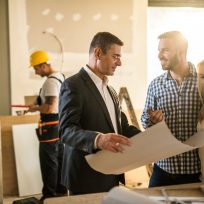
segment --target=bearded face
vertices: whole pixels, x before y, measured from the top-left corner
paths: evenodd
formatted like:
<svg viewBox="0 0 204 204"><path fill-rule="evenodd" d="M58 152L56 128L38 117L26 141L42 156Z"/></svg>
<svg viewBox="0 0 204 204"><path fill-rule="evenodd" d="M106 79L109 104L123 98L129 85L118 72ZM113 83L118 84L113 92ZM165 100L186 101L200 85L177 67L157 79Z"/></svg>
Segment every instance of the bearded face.
<svg viewBox="0 0 204 204"><path fill-rule="evenodd" d="M175 43L170 39L161 39L159 43L158 50L159 50L158 57L159 59L163 70L174 70L174 66L175 68L179 63L179 56L177 48L175 45Z"/></svg>

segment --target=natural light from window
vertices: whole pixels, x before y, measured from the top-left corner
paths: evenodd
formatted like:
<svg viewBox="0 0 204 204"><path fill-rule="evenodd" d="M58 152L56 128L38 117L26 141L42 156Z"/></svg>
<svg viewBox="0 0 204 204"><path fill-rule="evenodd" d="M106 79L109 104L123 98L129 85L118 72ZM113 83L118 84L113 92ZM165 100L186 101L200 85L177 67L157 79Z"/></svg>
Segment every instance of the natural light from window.
<svg viewBox="0 0 204 204"><path fill-rule="evenodd" d="M196 65L200 60L204 59L204 31L203 27L204 23L204 8L165 8L163 7L159 8L153 7L149 7L148 12L148 49L147 47L148 53L148 85L151 80L163 73L160 63L157 56L158 54L158 41L157 37L162 33L168 31L177 30L181 32L185 35L188 40L189 46L188 51L188 55L187 59Z"/></svg>

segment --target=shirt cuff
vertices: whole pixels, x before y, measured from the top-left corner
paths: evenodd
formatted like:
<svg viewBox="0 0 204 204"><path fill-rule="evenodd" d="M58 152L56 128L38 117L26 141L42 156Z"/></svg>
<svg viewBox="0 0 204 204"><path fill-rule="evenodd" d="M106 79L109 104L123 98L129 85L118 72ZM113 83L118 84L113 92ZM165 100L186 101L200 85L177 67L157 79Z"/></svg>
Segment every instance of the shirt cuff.
<svg viewBox="0 0 204 204"><path fill-rule="evenodd" d="M95 138L94 145L94 149L98 149L97 143L99 136L103 133L98 133Z"/></svg>

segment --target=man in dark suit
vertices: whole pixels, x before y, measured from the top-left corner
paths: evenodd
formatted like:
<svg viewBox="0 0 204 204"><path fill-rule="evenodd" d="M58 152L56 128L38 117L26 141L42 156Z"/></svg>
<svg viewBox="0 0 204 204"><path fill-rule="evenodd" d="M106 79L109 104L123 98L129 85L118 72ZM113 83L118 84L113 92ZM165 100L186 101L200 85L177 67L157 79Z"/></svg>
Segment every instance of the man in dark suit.
<svg viewBox="0 0 204 204"><path fill-rule="evenodd" d="M65 151L62 174L63 182L68 188L70 193L75 195L80 194L103 192L109 191L113 187L119 185L119 181L124 182L124 175L106 175L92 169L85 160L85 156L88 154L92 154L101 149L103 149L117 153L123 153L123 145L130 145L130 142L128 138L140 132L136 127L129 125L125 114L121 111L117 95L113 88L109 86L107 76L113 75L116 68L121 65L121 47L123 46L123 42L118 38L112 34L107 32L98 32L92 40L89 51L89 63L76 74L66 80L62 85L60 96L59 109L59 120L60 122L59 129L62 140L65 145Z"/></svg>

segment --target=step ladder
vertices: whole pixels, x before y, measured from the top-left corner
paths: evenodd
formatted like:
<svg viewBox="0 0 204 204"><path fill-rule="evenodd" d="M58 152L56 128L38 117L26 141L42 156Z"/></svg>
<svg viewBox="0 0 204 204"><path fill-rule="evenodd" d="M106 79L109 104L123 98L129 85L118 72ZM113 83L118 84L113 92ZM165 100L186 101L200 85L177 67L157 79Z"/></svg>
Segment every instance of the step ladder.
<svg viewBox="0 0 204 204"><path fill-rule="evenodd" d="M120 104L122 104L123 98L125 102L127 107L128 112L132 125L133 125L139 129L140 129L139 124L134 111L133 106L131 101L126 87L121 87L119 93L118 97L119 97Z"/></svg>

